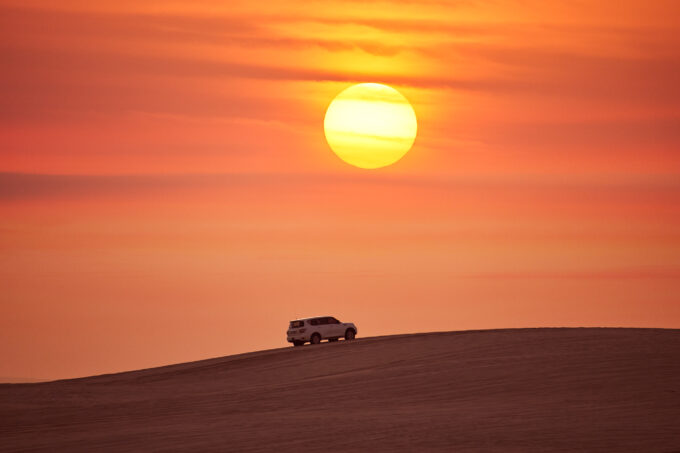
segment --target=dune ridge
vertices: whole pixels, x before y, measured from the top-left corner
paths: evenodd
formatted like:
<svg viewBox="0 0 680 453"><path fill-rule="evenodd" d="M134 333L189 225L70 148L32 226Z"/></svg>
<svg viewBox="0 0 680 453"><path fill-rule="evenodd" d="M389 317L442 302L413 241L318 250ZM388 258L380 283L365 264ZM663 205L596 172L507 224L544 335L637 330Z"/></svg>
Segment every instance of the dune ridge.
<svg viewBox="0 0 680 453"><path fill-rule="evenodd" d="M235 451L490 451L680 451L680 329L581 328L544 328L446 332L376 337L298 348L288 347L129 372L42 383L0 385L0 451L34 450L39 451L204 450Z"/></svg>

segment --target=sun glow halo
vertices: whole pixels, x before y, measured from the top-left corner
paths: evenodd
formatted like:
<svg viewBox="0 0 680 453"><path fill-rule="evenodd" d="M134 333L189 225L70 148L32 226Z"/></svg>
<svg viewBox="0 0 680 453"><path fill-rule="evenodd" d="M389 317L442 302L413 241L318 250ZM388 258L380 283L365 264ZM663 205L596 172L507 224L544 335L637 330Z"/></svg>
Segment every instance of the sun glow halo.
<svg viewBox="0 0 680 453"><path fill-rule="evenodd" d="M324 124L325 136L331 148L343 161L360 168L369 169L378 168L393 164L400 159L411 149L417 133L417 123L415 113L409 101L396 90L386 85L373 83L363 83L349 87L336 96L327 109Z"/></svg>

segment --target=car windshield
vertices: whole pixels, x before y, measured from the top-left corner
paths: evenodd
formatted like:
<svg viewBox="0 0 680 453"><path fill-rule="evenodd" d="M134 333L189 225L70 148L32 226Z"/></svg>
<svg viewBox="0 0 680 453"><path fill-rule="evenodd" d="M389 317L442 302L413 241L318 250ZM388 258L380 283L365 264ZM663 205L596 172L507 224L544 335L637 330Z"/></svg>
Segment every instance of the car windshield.
<svg viewBox="0 0 680 453"><path fill-rule="evenodd" d="M290 323L290 327L292 328L296 328L303 327L304 325L304 321L291 321Z"/></svg>

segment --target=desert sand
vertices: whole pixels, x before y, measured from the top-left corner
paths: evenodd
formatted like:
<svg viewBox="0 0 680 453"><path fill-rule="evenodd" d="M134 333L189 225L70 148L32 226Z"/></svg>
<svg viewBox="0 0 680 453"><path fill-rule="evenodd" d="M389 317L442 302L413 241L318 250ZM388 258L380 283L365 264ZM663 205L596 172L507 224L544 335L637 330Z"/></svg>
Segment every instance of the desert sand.
<svg viewBox="0 0 680 453"><path fill-rule="evenodd" d="M378 337L296 348L288 347L131 372L34 384L0 384L0 449L4 451L42 450L47 451L202 450L225 451L513 451L603 451L659 452L680 451L680 330L643 329L553 328L450 332Z"/></svg>

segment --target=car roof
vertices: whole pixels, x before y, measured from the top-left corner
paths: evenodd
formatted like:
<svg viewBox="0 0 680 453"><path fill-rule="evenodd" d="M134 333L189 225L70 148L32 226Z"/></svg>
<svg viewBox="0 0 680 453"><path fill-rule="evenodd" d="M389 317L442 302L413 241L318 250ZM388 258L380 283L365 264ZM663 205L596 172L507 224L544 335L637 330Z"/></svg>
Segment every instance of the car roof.
<svg viewBox="0 0 680 453"><path fill-rule="evenodd" d="M316 317L301 318L295 319L291 321L303 321L315 319L330 317L334 317L332 316L314 316Z"/></svg>

